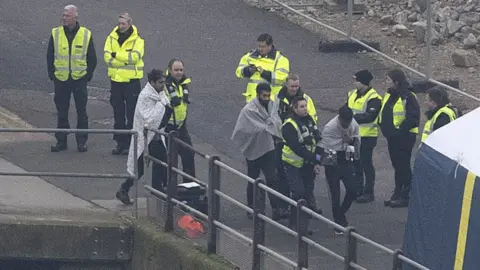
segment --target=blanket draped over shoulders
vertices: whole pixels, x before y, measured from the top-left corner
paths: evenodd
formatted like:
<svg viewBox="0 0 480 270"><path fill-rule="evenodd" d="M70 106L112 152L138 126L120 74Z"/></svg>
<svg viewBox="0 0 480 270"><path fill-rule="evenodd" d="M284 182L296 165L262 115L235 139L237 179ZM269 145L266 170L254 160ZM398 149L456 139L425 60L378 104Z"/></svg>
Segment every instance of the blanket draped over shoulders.
<svg viewBox="0 0 480 270"><path fill-rule="evenodd" d="M274 150L274 141L273 136L281 138L281 121L274 103L270 102L268 106L268 112L256 97L242 109L238 117L231 139L240 149L247 160L254 160L262 156L268 152Z"/></svg>

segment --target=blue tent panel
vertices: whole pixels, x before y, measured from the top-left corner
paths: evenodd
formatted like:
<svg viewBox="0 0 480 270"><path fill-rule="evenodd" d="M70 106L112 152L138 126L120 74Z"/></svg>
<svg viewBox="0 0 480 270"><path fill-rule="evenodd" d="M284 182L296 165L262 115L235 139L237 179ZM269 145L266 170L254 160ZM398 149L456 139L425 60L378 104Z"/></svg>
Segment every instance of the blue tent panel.
<svg viewBox="0 0 480 270"><path fill-rule="evenodd" d="M431 269L453 269L457 246L457 242L465 183L468 172L464 167L425 144L423 144L417 153L414 169L414 174L408 212L408 219L405 229L403 250L406 256ZM405 265L403 269L415 269Z"/></svg>

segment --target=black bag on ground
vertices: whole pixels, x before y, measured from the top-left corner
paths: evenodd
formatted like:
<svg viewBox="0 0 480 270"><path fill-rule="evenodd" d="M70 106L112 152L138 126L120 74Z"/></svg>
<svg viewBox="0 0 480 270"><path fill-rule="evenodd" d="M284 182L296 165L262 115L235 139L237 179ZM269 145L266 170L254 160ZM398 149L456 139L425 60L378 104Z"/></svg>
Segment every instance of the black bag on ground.
<svg viewBox="0 0 480 270"><path fill-rule="evenodd" d="M177 196L174 198L201 212L208 215L208 201L206 188L194 182L190 183L179 184L177 187ZM186 212L190 211L184 207L179 207Z"/></svg>

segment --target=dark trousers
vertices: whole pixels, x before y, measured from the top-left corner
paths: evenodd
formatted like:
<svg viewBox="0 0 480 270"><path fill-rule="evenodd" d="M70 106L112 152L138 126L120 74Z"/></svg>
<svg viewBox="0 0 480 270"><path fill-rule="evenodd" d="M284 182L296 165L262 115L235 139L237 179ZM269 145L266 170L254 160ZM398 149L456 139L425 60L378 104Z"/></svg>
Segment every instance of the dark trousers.
<svg viewBox="0 0 480 270"><path fill-rule="evenodd" d="M276 173L277 179L276 177L277 185L277 191L284 195L288 197L290 197L290 185L287 177L285 172L284 163L282 159L282 155L283 145L285 145L281 142L275 144L275 157L276 169ZM283 209L287 209L289 208L289 204L280 199L279 202L279 206Z"/></svg>
<svg viewBox="0 0 480 270"><path fill-rule="evenodd" d="M374 149L377 144L377 137L361 137L360 156L360 160L355 161L355 174L357 182L357 193L372 195L374 194L374 188L376 172L373 163L373 153Z"/></svg>
<svg viewBox="0 0 480 270"><path fill-rule="evenodd" d="M112 106L114 114L114 129L119 129L123 130L127 129L132 129L136 104L141 88L140 80L136 79L126 83L122 83L111 81L111 89L110 102ZM131 135L127 134L114 134L113 138L117 143L120 146L124 148L128 148L131 140Z"/></svg>
<svg viewBox="0 0 480 270"><path fill-rule="evenodd" d="M182 165L182 170L187 174L194 177L196 176L195 171L196 171L195 166L195 153L188 148L178 144L178 152L181 159ZM178 130L178 139L191 146L192 146L192 141L187 128L185 121L184 123ZM183 183L191 182L193 181L183 176ZM167 127L166 132L172 131L172 127ZM166 143L168 147L168 139L166 139Z"/></svg>
<svg viewBox="0 0 480 270"><path fill-rule="evenodd" d="M329 165L325 166L325 174L330 191L333 217L334 221L338 224L344 226L348 224L345 214L349 209L356 198L356 187L354 175L354 166L352 162L345 159L345 152L339 150L337 161L338 164L334 166ZM342 203L340 203L340 193L341 195L340 181L342 181L346 191L346 193Z"/></svg>
<svg viewBox="0 0 480 270"><path fill-rule="evenodd" d="M284 170L287 178L289 182L289 188L291 192L291 198L296 201L301 199L305 199L308 205L312 210L316 211L316 203L313 191L314 191L314 181L316 176L313 169L313 165L309 164L306 164L300 168L295 167L290 165L291 164L284 163ZM297 216L297 211L296 207L291 207L291 213L290 224L296 224Z"/></svg>
<svg viewBox="0 0 480 270"><path fill-rule="evenodd" d="M88 129L88 118L86 110L88 97L87 90L87 81L85 77L78 80L74 80L70 79L64 82L55 79L54 84L54 100L57 111L57 128L66 129L70 129L69 118L68 119L71 97L73 93L77 115L77 129ZM76 133L75 136L78 145L86 144L88 137L88 133ZM67 143L67 132L59 132L54 134L58 143L65 144Z"/></svg>
<svg viewBox="0 0 480 270"><path fill-rule="evenodd" d="M152 187L155 189L163 192L164 188L167 184L167 169L163 166L152 161L151 160L152 172ZM162 141L158 140L152 140L149 144L149 154L154 157L162 161L167 162L167 152L165 147ZM144 157L143 152L138 158L137 162L138 166L138 180L144 175ZM121 188L128 192L135 182L130 178L122 183Z"/></svg>
<svg viewBox="0 0 480 270"><path fill-rule="evenodd" d="M264 174L267 186L273 189L277 190L276 176L275 165L275 151L273 150L268 152L262 156L254 160L246 160L247 164L247 175L252 178L257 179L260 175L260 171ZM253 207L254 184L249 182L247 185L247 203L249 207ZM268 193L270 203L272 210L276 211L280 207L281 203L279 198L270 193Z"/></svg>
<svg viewBox="0 0 480 270"><path fill-rule="evenodd" d="M412 174L411 161L412 151L415 144L416 138L416 134L408 133L408 135L398 136L387 138L389 155L390 155L392 165L394 169L394 175L395 183L394 196L397 197L408 198L409 193L412 179Z"/></svg>

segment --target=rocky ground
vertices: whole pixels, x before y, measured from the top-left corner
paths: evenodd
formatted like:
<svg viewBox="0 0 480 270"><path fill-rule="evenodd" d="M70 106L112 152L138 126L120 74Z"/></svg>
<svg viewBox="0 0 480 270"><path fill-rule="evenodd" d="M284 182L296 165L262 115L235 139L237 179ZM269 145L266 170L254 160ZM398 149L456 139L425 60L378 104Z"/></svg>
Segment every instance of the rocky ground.
<svg viewBox="0 0 480 270"><path fill-rule="evenodd" d="M480 91L477 87L480 83L480 64L478 59L480 55L480 0L450 0L432 0L433 25L432 40L433 77L438 80L455 78L460 80L460 89L480 98ZM426 72L426 8L425 3L418 0L366 0L360 4L367 6L365 14L353 16L354 23L352 31L354 38L380 42L382 52L411 67L424 73ZM330 12L327 3L322 0L284 0L284 3L292 5L305 4L314 4L318 6L305 6L296 8L318 20L346 32L348 23L347 14ZM280 7L275 7L270 10L314 32L322 34L330 40L346 38ZM457 105L466 109L472 109L479 106L479 102L452 93L452 99ZM378 58L388 66L394 66L395 64L383 58L372 53L372 57ZM253 4L258 4L258 0L244 0ZM265 0L265 4L270 6L276 4ZM416 76L411 73L412 79Z"/></svg>

